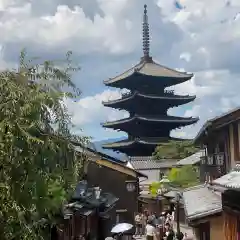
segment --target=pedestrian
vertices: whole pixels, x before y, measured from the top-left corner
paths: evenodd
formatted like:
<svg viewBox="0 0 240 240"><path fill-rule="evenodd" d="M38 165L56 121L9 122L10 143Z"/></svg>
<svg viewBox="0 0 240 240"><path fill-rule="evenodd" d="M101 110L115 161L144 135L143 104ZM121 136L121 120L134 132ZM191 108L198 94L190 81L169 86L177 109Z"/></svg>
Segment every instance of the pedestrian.
<svg viewBox="0 0 240 240"><path fill-rule="evenodd" d="M168 214L167 213L166 221L164 222L169 224L172 229L173 226L172 215Z"/></svg>
<svg viewBox="0 0 240 240"><path fill-rule="evenodd" d="M154 240L154 237L156 237L156 230L155 226L154 226L152 221L150 220L148 220L147 223L145 233L146 231L146 240Z"/></svg>
<svg viewBox="0 0 240 240"><path fill-rule="evenodd" d="M137 236L141 235L141 214L139 213L137 213L135 217L135 229L136 227L135 235Z"/></svg>
<svg viewBox="0 0 240 240"><path fill-rule="evenodd" d="M166 223L165 226L165 237L164 235L165 238L163 239L168 240L174 240L175 234L172 228L169 223Z"/></svg>
<svg viewBox="0 0 240 240"><path fill-rule="evenodd" d="M147 222L147 216L143 213L141 216L141 235L144 235L145 234L145 230Z"/></svg>

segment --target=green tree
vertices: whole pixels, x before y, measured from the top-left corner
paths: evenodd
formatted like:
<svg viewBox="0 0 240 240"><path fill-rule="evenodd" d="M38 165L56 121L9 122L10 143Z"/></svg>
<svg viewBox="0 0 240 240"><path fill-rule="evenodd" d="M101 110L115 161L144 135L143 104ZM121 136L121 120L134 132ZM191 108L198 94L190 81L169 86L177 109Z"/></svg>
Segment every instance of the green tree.
<svg viewBox="0 0 240 240"><path fill-rule="evenodd" d="M160 187L161 187L161 183L159 182L152 182L149 187L149 190L152 196L157 196L157 192Z"/></svg>
<svg viewBox="0 0 240 240"><path fill-rule="evenodd" d="M184 188L193 186L198 184L199 182L199 172L197 167L193 167L192 165L187 165L180 168L173 168L169 171L168 176L169 181L170 179L171 184L175 186Z"/></svg>
<svg viewBox="0 0 240 240"><path fill-rule="evenodd" d="M49 226L57 222L56 216L78 182L82 171L82 162L85 156L77 156L71 142L83 143L86 139L73 135L70 130L72 126L71 119L64 104L64 98L69 97L73 98L79 95L79 91L71 80L71 73L79 69L74 67L70 57L71 53L67 54L66 59L57 62L45 61L40 64L34 64L40 59L28 59L24 50L21 54L18 70L5 70L0 72L0 167L0 240L24 240L49 239Z"/></svg>
<svg viewBox="0 0 240 240"><path fill-rule="evenodd" d="M189 141L185 140L183 141L170 141L162 144L156 147L155 151L153 154L154 158L158 160L165 159L182 159L188 156L193 154L198 151L198 148L194 146L192 141Z"/></svg>

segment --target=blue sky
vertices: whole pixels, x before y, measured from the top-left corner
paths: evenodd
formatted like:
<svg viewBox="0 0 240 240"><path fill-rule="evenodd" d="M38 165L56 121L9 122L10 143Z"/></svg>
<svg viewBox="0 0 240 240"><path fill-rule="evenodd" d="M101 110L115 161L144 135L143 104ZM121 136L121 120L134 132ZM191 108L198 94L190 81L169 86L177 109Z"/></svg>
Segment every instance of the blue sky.
<svg viewBox="0 0 240 240"><path fill-rule="evenodd" d="M119 91L115 89L109 89L103 85L103 80L112 77L137 63L142 55L141 44L141 32L143 5L147 2L151 37L151 54L155 60L164 65L174 68L194 73L195 77L190 81L174 88L177 94L197 94L197 99L192 103L169 111L169 114L185 116L200 116L200 121L196 125L174 131L173 135L183 137L194 137L203 123L210 118L239 105L240 69L239 63L240 41L240 0L181 0L177 2L172 0L68 0L31 0L9 0L0 2L0 47L1 51L0 60L0 67L3 68L15 65L19 51L26 46L31 55L41 57L45 59L56 59L61 57L69 50L73 51L75 60L81 65L81 71L73 76L74 81L84 94L76 102L66 101L76 127L74 131L80 134L91 136L97 140L122 136L125 134L102 129L100 123L107 120L113 120L127 116L125 112L119 112L102 106L101 101L119 97Z"/></svg>

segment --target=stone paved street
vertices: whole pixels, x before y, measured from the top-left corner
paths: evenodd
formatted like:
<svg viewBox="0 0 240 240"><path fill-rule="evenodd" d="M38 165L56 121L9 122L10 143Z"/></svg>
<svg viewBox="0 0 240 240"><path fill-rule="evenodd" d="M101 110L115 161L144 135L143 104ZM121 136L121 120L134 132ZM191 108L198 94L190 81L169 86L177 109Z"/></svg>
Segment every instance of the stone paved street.
<svg viewBox="0 0 240 240"><path fill-rule="evenodd" d="M190 227L186 224L180 224L180 228L181 232L186 233L187 233L188 237L190 237L193 239L191 240L195 240L195 238L191 227ZM174 229L176 232L176 222L174 222Z"/></svg>

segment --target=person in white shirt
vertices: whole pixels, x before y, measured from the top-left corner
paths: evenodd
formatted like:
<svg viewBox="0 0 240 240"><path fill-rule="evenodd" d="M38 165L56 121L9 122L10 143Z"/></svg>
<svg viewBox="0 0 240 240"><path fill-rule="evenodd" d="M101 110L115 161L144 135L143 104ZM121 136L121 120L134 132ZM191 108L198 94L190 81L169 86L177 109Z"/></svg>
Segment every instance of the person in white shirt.
<svg viewBox="0 0 240 240"><path fill-rule="evenodd" d="M154 238L155 235L156 237L156 229L152 222L153 221L148 221L146 227L146 240L153 240Z"/></svg>

